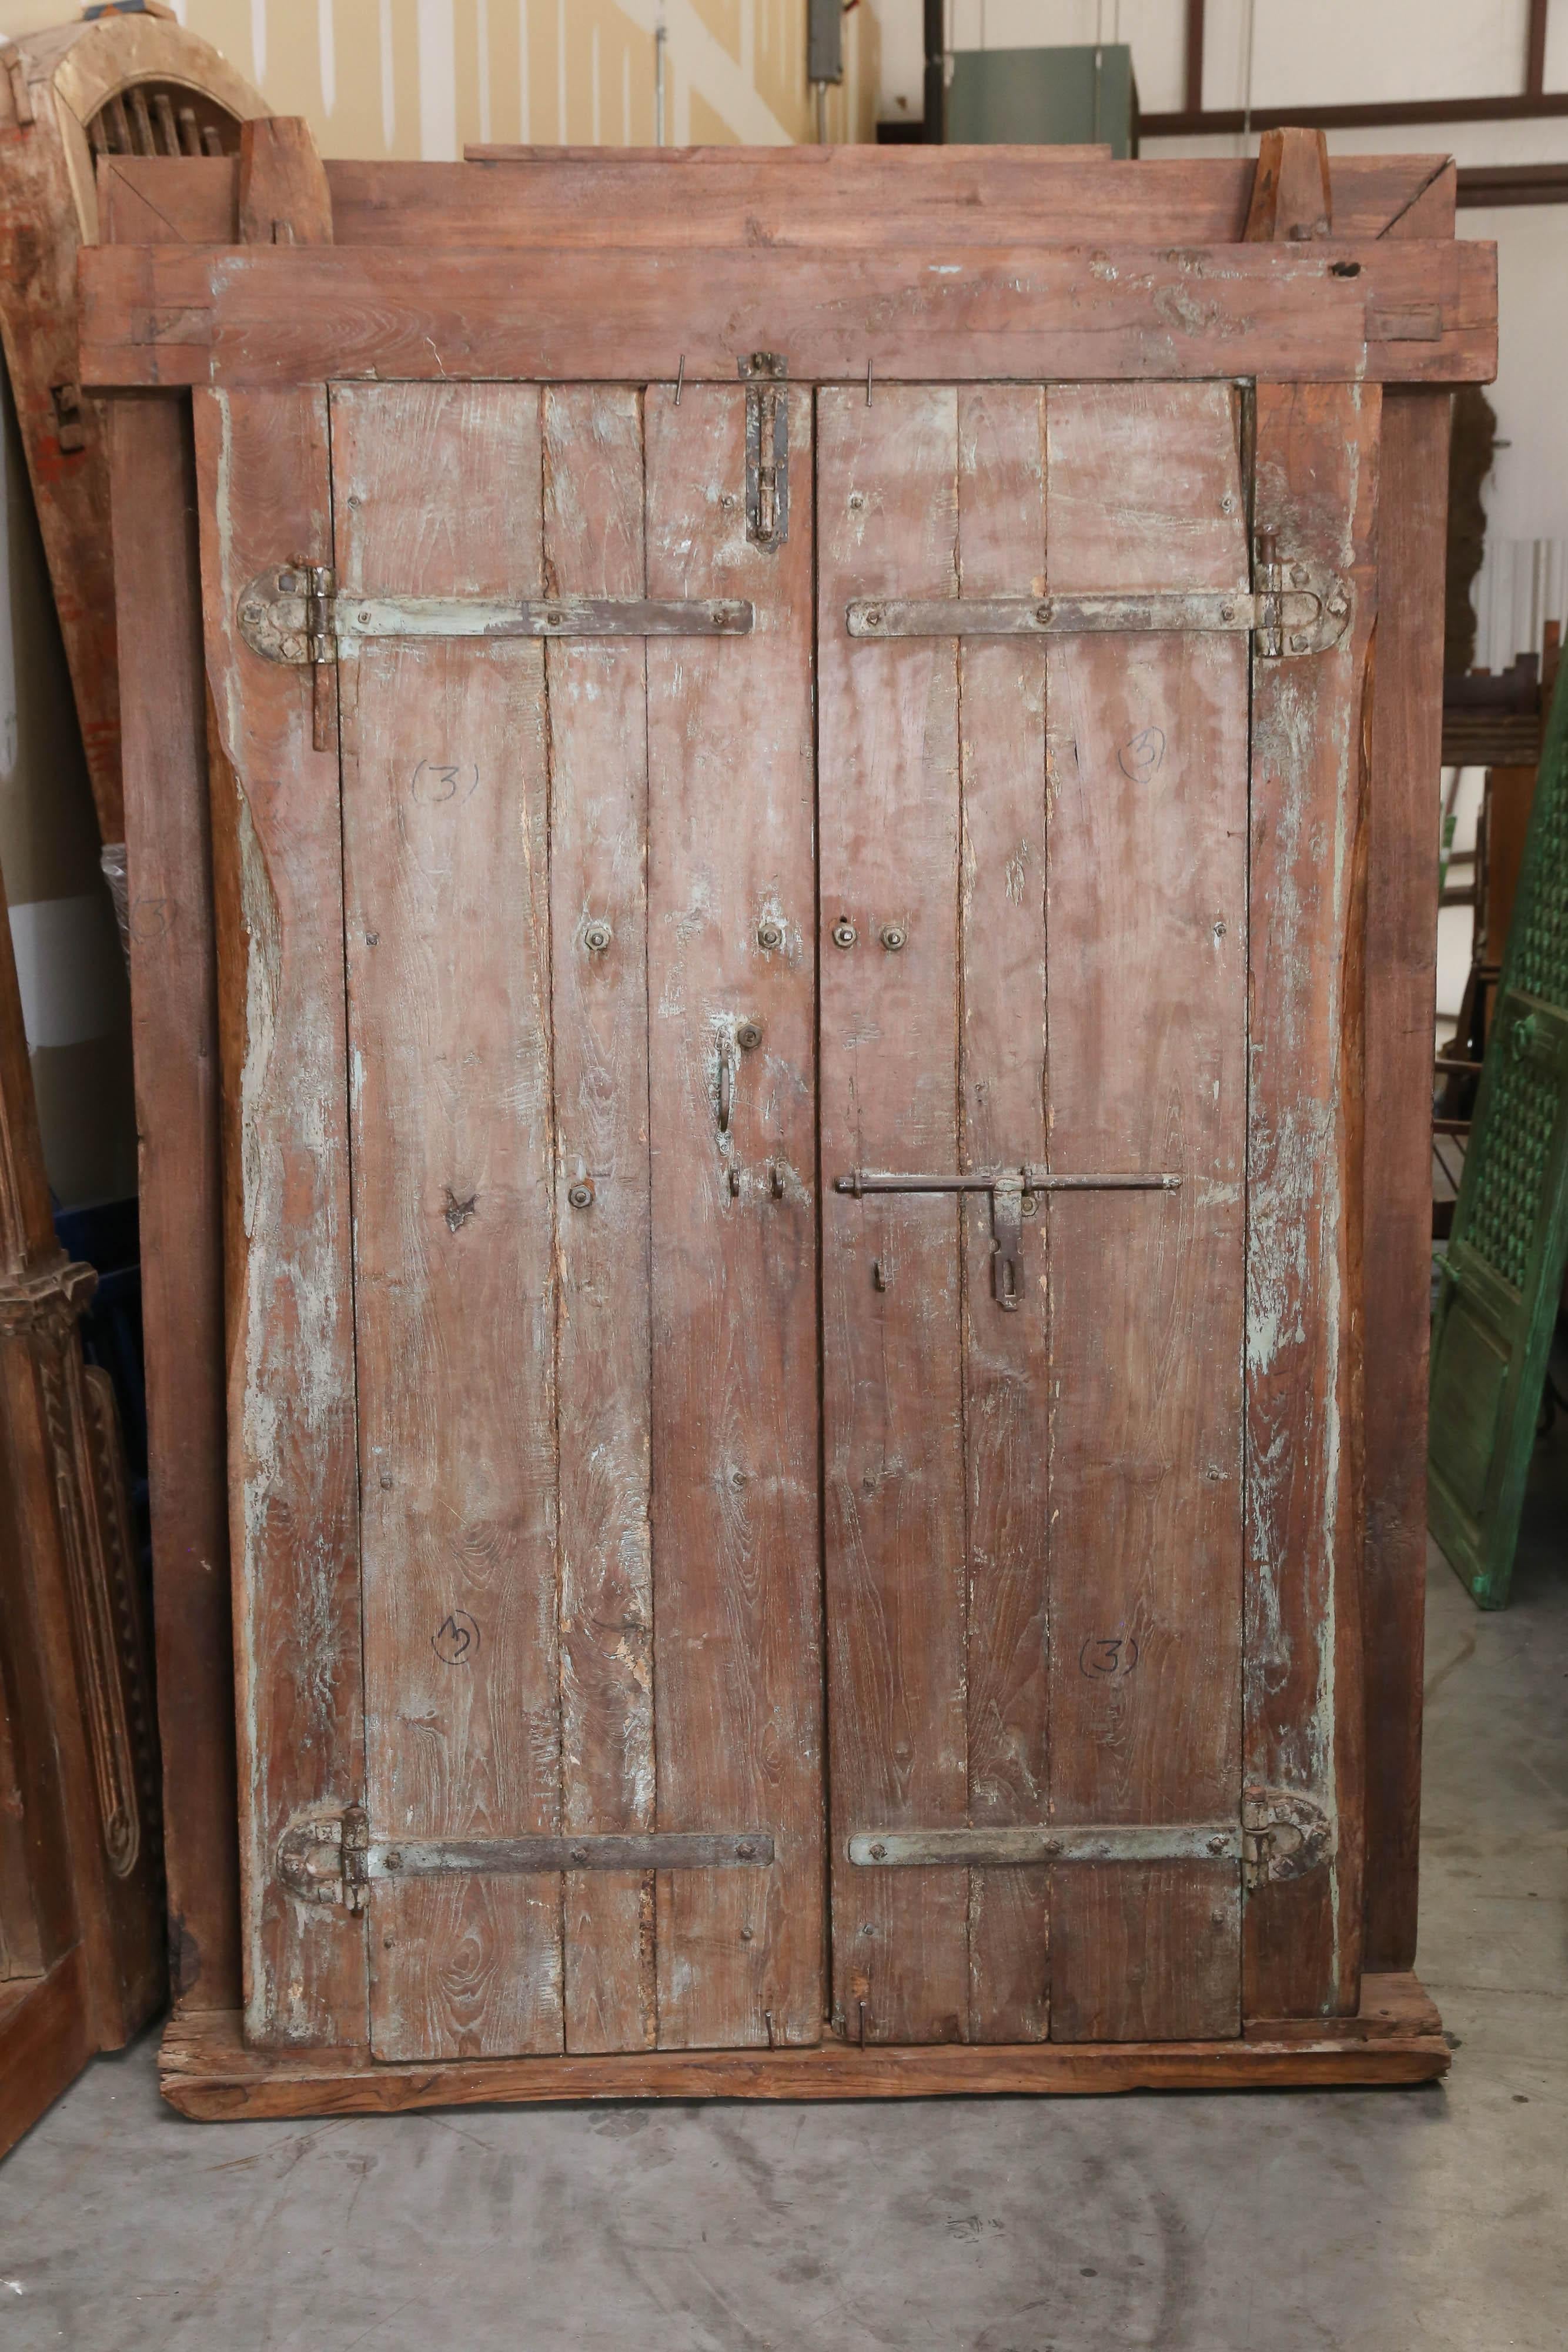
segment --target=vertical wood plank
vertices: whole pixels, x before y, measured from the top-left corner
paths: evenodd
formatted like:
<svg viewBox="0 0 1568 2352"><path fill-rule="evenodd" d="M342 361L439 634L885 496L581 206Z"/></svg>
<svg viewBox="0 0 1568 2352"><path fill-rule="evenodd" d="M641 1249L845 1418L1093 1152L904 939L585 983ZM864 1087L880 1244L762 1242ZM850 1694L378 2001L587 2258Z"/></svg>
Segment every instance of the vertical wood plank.
<svg viewBox="0 0 1568 2352"><path fill-rule="evenodd" d="M816 2042L822 2016L821 1615L813 1066L810 399L788 396L793 500L787 542L770 552L747 541L743 387L651 388L645 396L649 595L750 598L756 623L748 638L649 643L651 1139L653 1201L654 1681L659 1829L771 1827L778 1845L774 1869L663 1874L656 1901L661 2047ZM720 1133L720 1070L731 1068L731 1128ZM737 1032L750 1021L761 1042L742 1051Z"/></svg>
<svg viewBox="0 0 1568 2352"><path fill-rule="evenodd" d="M1058 641L1049 673L1048 1044L1051 1162L1055 1172L1179 1172L1179 1192L1058 1196L1050 1202L1051 1819L1056 1822L1234 1819L1239 1809L1248 659L1244 641L1198 636ZM1249 575L1234 394L1222 385L1061 386L1048 393L1047 549L1052 588L1245 588ZM1062 1869L1052 1875L1051 2037L1065 2041L1219 2037L1239 2029L1239 1890L1234 1864Z"/></svg>
<svg viewBox="0 0 1568 2352"><path fill-rule="evenodd" d="M1244 1756L1248 1780L1311 1792L1334 1816L1338 1849L1332 1869L1259 1889L1247 1905L1245 2008L1249 2016L1354 2012L1359 1997L1363 1891L1361 1119L1366 694L1376 594L1375 526L1380 395L1377 386L1260 386L1257 393L1255 526L1277 532L1282 560L1326 563L1352 583L1353 623L1338 647L1314 659L1259 664L1254 687L1248 1200L1248 1607Z"/></svg>
<svg viewBox="0 0 1568 2352"><path fill-rule="evenodd" d="M1040 1823L1047 1808L1047 1307L1040 1222L1027 1230L1022 1306L1007 1313L991 1296L991 1214L983 1195L964 1202L963 1359L967 1580L967 1686L969 1822L983 1828ZM1045 647L969 638L960 650L960 1165L978 1169L1045 1161ZM958 395L959 579L966 596L1039 594L1046 588L1044 392L1036 386L965 388ZM1046 1871L985 1869L969 1874L969 2038L1005 2042L1043 2039L1049 2028Z"/></svg>
<svg viewBox="0 0 1568 2352"><path fill-rule="evenodd" d="M651 1830L654 1818L649 1499L650 1459L646 663L641 642L586 639L547 646L550 761L550 890L558 1199L566 1198L581 1165L593 1189L592 1207L563 1216L558 1233L560 1297L557 1364L560 1495L562 1831ZM642 397L632 390L558 387L544 394L546 591L559 596L640 596L645 592ZM656 2036L652 1880L587 1872L565 1880L565 2047L582 2052L652 2047Z"/></svg>
<svg viewBox="0 0 1568 2352"><path fill-rule="evenodd" d="M228 1301L230 1543L233 1560L246 2032L254 2044L363 2043L367 2033L364 1931L346 1910L296 1901L277 1880L277 1841L297 1808L339 1808L362 1789L361 1681L338 767L336 752L314 751L308 676L260 659L240 639L235 611L243 589L265 568L290 559L329 560L330 524L326 397L317 393L201 393L193 394L206 651L218 755L214 773L215 843L234 877L233 934L219 944L227 1091L239 1145L235 1208L239 1238Z"/></svg>
<svg viewBox="0 0 1568 2352"><path fill-rule="evenodd" d="M368 643L341 666L346 937L351 1051L357 1351L363 1525L367 1809L380 1835L507 1836L559 1828L559 1774L548 850L543 648L535 642ZM540 394L534 387L417 385L340 389L332 408L338 567L345 593L538 595L542 591ZM528 1874L378 1884L370 1911L372 2048L383 2057L499 2055L561 2047L560 1881Z"/></svg>
<svg viewBox="0 0 1568 2352"><path fill-rule="evenodd" d="M951 387L887 388L867 407L862 392L825 388L819 394L819 634L824 1412L835 2014L852 2038L900 2042L963 2040L970 2016L965 1873L853 1868L844 1851L850 1834L872 1828L963 1826L967 1818L966 1603L959 1213L953 1196L836 1195L833 1178L858 1166L938 1173L957 1168L958 906L959 902L957 651L955 639L851 642L843 617L851 597L949 595L958 585L957 394ZM879 936L889 922L905 928L907 945L890 954ZM847 950L832 942L845 922L856 934Z"/></svg>
<svg viewBox="0 0 1568 2352"><path fill-rule="evenodd" d="M189 399L129 394L107 403L119 644L123 680L122 743L128 870L128 931L138 1124L142 1322L146 1375L156 1646L171 1973L176 2001L204 2008L237 2008L240 1997L233 1650L225 1465L224 1296L215 955L195 477Z"/></svg>
<svg viewBox="0 0 1568 2352"><path fill-rule="evenodd" d="M1365 1517L1366 1969L1409 1969L1416 1951L1426 1547L1425 1479L1431 1203L1429 1111L1437 877L1430 851L1433 781L1440 769L1443 616L1450 396L1440 389L1385 388L1380 432L1376 688L1374 698L1367 856L1365 1164L1375 1179L1364 1185ZM1390 236L1453 235L1456 175L1451 165L1387 229Z"/></svg>

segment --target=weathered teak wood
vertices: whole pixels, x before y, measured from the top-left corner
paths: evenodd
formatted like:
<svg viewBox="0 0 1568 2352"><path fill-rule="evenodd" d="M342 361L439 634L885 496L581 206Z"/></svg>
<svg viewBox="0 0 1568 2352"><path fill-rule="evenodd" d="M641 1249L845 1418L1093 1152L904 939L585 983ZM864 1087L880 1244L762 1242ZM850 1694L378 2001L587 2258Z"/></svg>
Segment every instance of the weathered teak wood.
<svg viewBox="0 0 1568 2352"><path fill-rule="evenodd" d="M756 607L754 632L742 639L648 642L650 1139L652 1169L653 1675L659 1827L774 1826L779 1859L759 1888L747 1873L661 1874L656 1919L660 2046L807 2044L819 2037L823 2011L822 1844L814 1088L811 407L808 394L787 394L793 496L787 540L772 550L751 543L747 523L745 393L733 382L721 388L651 385L645 395L649 593L657 597L744 596Z"/></svg>
<svg viewBox="0 0 1568 2352"><path fill-rule="evenodd" d="M326 174L308 125L298 118L262 117L241 126L237 188L238 242L294 246L332 243L333 230L331 199Z"/></svg>
<svg viewBox="0 0 1568 2352"><path fill-rule="evenodd" d="M1422 236L1442 236L1450 224L1450 217L1443 220L1443 179L1450 179L1450 174L1435 174L1427 169L1420 174L1407 168L1400 186L1396 186L1390 178L1384 194L1389 197L1389 207L1375 226L1379 228L1388 228L1391 225L1402 236L1406 230L1417 230L1417 243ZM373 236L377 230L386 234L391 226L383 215L377 219L373 203L369 203L363 212L359 212L352 204L347 205L343 197L343 187L336 177L340 167L334 167L334 201L339 217L335 222L340 240L358 236L361 223ZM1389 1764L1389 1777L1399 1784L1399 1804L1404 1807L1404 1817L1407 1822L1413 1808L1410 1800L1410 1790L1400 1774L1408 1771L1408 1729L1410 1712L1406 1705L1401 1727L1406 1737L1406 1747ZM1389 404L1398 402L1406 402L1416 414L1431 414L1441 409L1441 396L1424 395L1416 391L1392 391L1389 394ZM644 205L640 221L640 230L659 245L672 245L675 238L661 232L653 220L653 209ZM1390 560L1385 548L1380 554L1380 579L1383 583L1385 613L1389 600L1389 581L1399 582L1399 567ZM534 170L529 167L512 167L506 169L492 167L483 173L474 175L497 182L513 175L517 179L534 179ZM1342 236L1347 227L1347 211L1344 207L1344 187L1339 176L1335 176L1335 222ZM519 205L517 211L507 217L517 223L517 241L528 243L532 229L527 215L527 205ZM217 188L210 188L203 196L203 205L207 205L207 215L215 225L220 207ZM1405 772L1412 779L1406 803L1412 813L1416 806L1416 761L1411 756ZM1412 327L1419 327L1422 332L1433 322L1402 312L1398 322L1407 331ZM676 202L686 206L686 212L701 212L708 197L699 197L696 201L690 195L681 195ZM1408 1039L1403 1032L1398 1045L1395 1045L1389 1029L1389 1051L1403 1051L1406 1059L1410 1052ZM1410 1916L1410 1905L1413 1901L1413 1879L1406 1879L1406 1889L1400 1899L1406 1901L1406 1916ZM679 188L716 186L711 181L702 181L694 174L689 181L679 181ZM1406 632L1406 641L1410 645L1420 645L1420 629L1414 624ZM686 357L686 375L690 380L701 375L701 364ZM1375 1545L1373 1541L1373 1527L1368 1514L1368 1568L1375 1556ZM1401 1587L1395 1606L1408 1616L1408 1601ZM1381 1728L1374 1709L1370 1733L1375 1744ZM1373 933L1368 940L1368 952L1375 956L1375 941L1380 935L1373 923ZM734 352L726 352L722 372L728 376L728 369L734 366ZM1373 1049L1375 1049L1377 1007L1373 1003ZM1399 1695L1404 1696L1411 1681L1406 1666ZM466 184L455 177L459 167L454 167L454 194ZM1176 224L1166 229L1161 223L1161 232L1176 236L1180 230ZM447 206L441 221L456 221L456 215ZM1392 1421L1389 1421L1389 1451L1394 1451L1396 1443L1392 1433ZM1371 1482L1375 1492L1377 1480L1377 1465L1373 1462ZM661 372L667 376L670 373L670 362L661 359ZM847 375L862 376L862 369L843 369ZM977 646L967 646L964 651L964 659L977 652ZM1398 1309L1409 1315L1408 1302L1401 1298ZM806 187L806 174L801 171L799 183ZM666 171L663 177L668 184L674 178ZM1229 236L1237 236L1237 225L1228 229ZM372 186L368 174L364 184L368 190ZM1387 645L1387 624L1385 624L1385 645ZM346 229L346 219L356 225ZM1332 254L1338 254L1338 247L1331 247ZM695 393L686 393L686 400L691 400ZM1414 1123L1406 1118L1406 1129ZM1316 247L1316 252L1323 253L1323 247ZM817 186L825 186L825 181L818 181ZM1397 1122L1385 1122L1385 1127L1390 1127ZM980 2026L976 2021L976 2032L980 2032ZM686 224L682 220L682 230L686 230ZM501 237L496 237L496 242L507 242ZM1385 1470L1385 1477L1395 1475ZM706 235L702 242L711 242ZM1389 1667L1389 1675L1394 1675L1394 1667ZM461 209L461 197L458 197L458 209ZM1413 825L1413 814L1410 814L1410 825ZM1392 1755L1392 1743L1389 1743L1389 1755ZM463 236L463 230L458 227L458 236ZM474 214L468 214L468 219L473 219ZM138 169L152 169L150 165ZM476 207L484 213L486 207ZM1373 807L1377 807L1377 802L1373 802ZM1400 1928L1407 1934L1409 1928ZM664 169L657 164L653 169ZM804 204L800 209L809 209ZM1340 1959L1345 1958L1340 1951ZM1383 669L1383 657L1379 667ZM233 178L229 186L233 189ZM1372 1894L1375 1896L1375 1885Z"/></svg>
<svg viewBox="0 0 1568 2352"><path fill-rule="evenodd" d="M554 1514L556 1273L552 1225L545 655L537 642L371 642L340 673L353 1214L354 1350L342 1370L359 1420L367 1805L372 1822L442 1839L558 1831L561 1785ZM347 593L537 595L543 590L540 397L536 390L492 386L340 388L330 403L336 567ZM500 2055L561 2047L561 1898L554 1880L526 1877L378 1885L369 1916L371 2047L377 2057ZM338 1097L342 1069L320 1074Z"/></svg>
<svg viewBox="0 0 1568 2352"><path fill-rule="evenodd" d="M1258 1890L1247 1915L1248 2013L1354 2013L1359 1979L1363 1882L1361 1640L1362 1527L1362 1155L1364 957L1370 651L1376 611L1375 513L1380 395L1375 386L1266 386L1257 389L1255 526L1294 557L1323 564L1352 585L1353 623L1337 647L1307 662L1260 666L1253 698L1248 1220L1248 1542L1245 1755L1249 1780L1267 1785L1314 1787L1334 1817L1337 1849L1331 1871Z"/></svg>
<svg viewBox="0 0 1568 2352"><path fill-rule="evenodd" d="M277 1881L276 1844L305 1787L325 1803L362 1786L361 1664L345 1055L343 897L337 754L314 749L312 698L299 674L260 661L238 638L238 593L285 545L302 560L325 562L331 551L327 401L320 390L290 395L202 395L195 418L207 669L214 687L214 845L227 875L228 1048L230 1266L225 1318L230 1400L229 1505L234 1575L243 1936L249 2031L258 2040L361 2040L366 2031L365 1939L355 1920L293 1902Z"/></svg>
<svg viewBox="0 0 1568 2352"><path fill-rule="evenodd" d="M146 1624L131 1549L119 1432L106 1374L84 1367L76 1323L97 1279L89 1266L67 1262L53 1230L4 891L0 887L0 2154L34 2121L94 2050L121 2046L158 2006L163 1983L155 1756Z"/></svg>
<svg viewBox="0 0 1568 2352"><path fill-rule="evenodd" d="M1252 159L1074 161L1061 149L892 149L807 146L779 149L538 149L478 164L326 160L336 244L395 244L413 233L431 250L505 246L591 247L610 243L760 248L903 241L916 213L925 231L955 242L1071 245L1175 238L1196 245L1241 240L1257 174ZM177 166L159 158L115 157L114 174L158 207L162 240L235 244L235 163L220 159ZM1446 156L1337 156L1333 192L1335 235L1352 244L1385 235L1454 170ZM1427 233L1452 237L1451 215Z"/></svg>
<svg viewBox="0 0 1568 2352"><path fill-rule="evenodd" d="M1246 241L1306 240L1333 234L1333 212L1325 133L1320 131L1287 128L1263 131L1243 236Z"/></svg>
<svg viewBox="0 0 1568 2352"><path fill-rule="evenodd" d="M1364 1222L1365 1562L1364 1664L1366 1705L1366 1967L1408 1969L1416 1947L1426 1529L1425 1444L1430 1248L1429 1067L1438 878L1430 853L1431 780L1439 764L1449 399L1442 392L1388 386L1384 394L1380 458L1377 629L1368 807ZM1451 235L1455 215L1452 167L1390 225L1391 236Z"/></svg>
<svg viewBox="0 0 1568 2352"><path fill-rule="evenodd" d="M1066 639L1051 646L1047 686L1051 790L1045 921L1051 967L1046 1068L1052 1166L1062 1172L1171 1169L1183 1179L1173 1195L1089 1193L1050 1202L1051 1475L1051 1691L1053 1817L1070 1820L1210 1820L1239 1804L1241 1400L1245 999L1249 929L1245 895L1249 662L1243 646L1223 636ZM1048 392L1047 563L1053 588L1227 587L1246 582L1249 565L1238 398L1228 386L1062 388ZM1056 1872L1052 1893L1052 2038L1085 2041L1218 2037L1239 2029L1239 1886L1234 1868L1183 1864Z"/></svg>
<svg viewBox="0 0 1568 2352"><path fill-rule="evenodd" d="M137 682L124 710L129 952L137 1101L142 1324L145 1356L171 1969L174 1995L233 2004L239 1990L232 1622L229 1599L217 1010L195 479L187 401L138 394L109 406L118 637L128 677Z"/></svg>
<svg viewBox="0 0 1568 2352"><path fill-rule="evenodd" d="M172 82L219 118L260 112L261 100L208 45L179 25L149 16L110 16L24 36L5 50L10 71L0 77L0 331L56 602L101 835L106 845L124 842L113 583L110 548L110 462L100 404L80 396L78 357L76 268L78 247L99 234L87 125L132 83ZM172 233L148 215L154 234ZM233 166L218 165L230 186Z"/></svg>
<svg viewBox="0 0 1568 2352"><path fill-rule="evenodd" d="M1360 2014L1333 2021L1259 2021L1231 2042L1033 2043L977 2049L948 2045L859 2047L833 2037L809 2050L639 2053L604 2058L371 2066L354 2052L258 2053L244 2047L235 2014L188 2012L171 2025L163 2043L163 2093L179 2110L201 2121L384 2112L492 2101L728 2097L801 2099L1021 2094L1071 2095L1128 2091L1409 2084L1438 2079L1452 2063L1437 2012L1412 1976L1366 1978Z"/></svg>
<svg viewBox="0 0 1568 2352"><path fill-rule="evenodd" d="M1274 380L1484 381L1495 368L1495 248L1477 244L1385 240L1354 247L1317 243L1197 248L1006 247L778 250L762 276L751 252L585 249L568 269L540 251L452 252L435 272L419 249L324 247L280 255L276 249L95 248L81 259L83 381L96 386L215 383L256 387L350 376L666 381L683 354L688 380L733 381L737 359L758 348L783 352L797 380L863 379L868 362L882 379L1106 379L1249 375Z"/></svg>

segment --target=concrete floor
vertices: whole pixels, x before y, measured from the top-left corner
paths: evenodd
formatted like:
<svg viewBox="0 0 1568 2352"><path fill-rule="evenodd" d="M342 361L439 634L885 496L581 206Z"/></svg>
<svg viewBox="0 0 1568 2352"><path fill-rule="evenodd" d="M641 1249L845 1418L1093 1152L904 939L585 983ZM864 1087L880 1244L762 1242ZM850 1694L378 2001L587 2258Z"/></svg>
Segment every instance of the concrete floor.
<svg viewBox="0 0 1568 2352"><path fill-rule="evenodd" d="M98 2062L0 2168L0 2343L7 2352L132 2352L166 2345L253 2352L1561 2352L1568 2328L1568 1426L1544 1445L1511 1611L1483 1618L1435 1554L1430 1582L1426 1845L1421 1970L1459 2045L1448 2084L1412 2090L860 2105L498 2110L308 2124L190 2125L160 2103L152 2035L122 2058Z"/></svg>

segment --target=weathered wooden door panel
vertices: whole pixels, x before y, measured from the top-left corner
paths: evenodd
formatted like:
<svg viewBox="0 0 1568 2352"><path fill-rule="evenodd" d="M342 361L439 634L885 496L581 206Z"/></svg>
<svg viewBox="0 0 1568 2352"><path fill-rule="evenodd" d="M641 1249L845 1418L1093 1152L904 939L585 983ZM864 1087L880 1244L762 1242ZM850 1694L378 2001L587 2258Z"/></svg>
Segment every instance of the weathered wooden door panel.
<svg viewBox="0 0 1568 2352"><path fill-rule="evenodd" d="M746 388L650 388L646 394L648 593L656 598L746 597L755 613L744 639L649 643L649 1069L651 1074L654 1703L660 1827L768 1827L777 1849L772 1870L660 1874L657 1920L659 2037L662 2047L815 2042L822 2022L822 1763L815 1189L811 396L785 394L792 497L785 542L758 545L748 526Z"/></svg>
<svg viewBox="0 0 1568 2352"><path fill-rule="evenodd" d="M1239 1812L1240 1515L1248 702L1246 640L1164 635L1028 643L936 636L870 646L844 636L849 599L1249 586L1236 400L1224 387L1012 388L820 395L820 590L824 1309L830 1691L835 1871L835 2005L850 2033L880 2040L1121 2038L1232 2033L1239 2027L1239 1883L1236 1862L1075 1866L1054 1873L1048 1950L1046 1869L871 1869L848 1863L848 1837L870 1830L1221 1821ZM1025 1231L1017 1309L994 1297L987 1199L831 1192L842 1171L963 1171L1046 1163L1063 1175L1176 1172L1180 1191L1059 1198Z"/></svg>
<svg viewBox="0 0 1568 2352"><path fill-rule="evenodd" d="M378 1835L434 1838L507 1837L559 1829L561 1788L556 1563L555 1266L543 646L530 641L366 641L340 673L366 1710L366 1810ZM339 388L332 398L336 570L345 595L538 596L543 588L541 395L534 387L404 385ZM372 2047L381 2057L506 2054L562 2046L560 1884L549 1876L469 1876L376 1881L368 1908Z"/></svg>
<svg viewBox="0 0 1568 2352"><path fill-rule="evenodd" d="M1179 1192L1055 1195L1049 1206L1051 1821L1166 1823L1236 1817L1240 1802L1241 1498L1249 648L1244 637L1161 635L1062 640L1052 647L1047 691L1051 789L1044 924L1050 957L1045 1085L1051 1169L1063 1175L1124 1169L1179 1173ZM1223 385L1061 386L1047 395L1047 565L1053 590L1248 589L1249 575L1237 394ZM1051 1882L1051 2036L1061 2041L1217 2037L1239 2030L1239 1887L1235 1863L1060 1868Z"/></svg>
<svg viewBox="0 0 1568 2352"><path fill-rule="evenodd" d="M1259 385L1255 396L1255 529L1276 535L1282 560L1322 566L1345 584L1351 615L1339 643L1310 659L1257 664L1253 709L1248 1203L1246 1779L1251 1786L1312 1792L1327 1818L1327 1866L1259 1885L1247 1903L1244 2009L1251 2016L1352 2014L1359 1998L1363 1915L1361 1177L1367 754L1376 623L1375 528L1381 398L1377 385Z"/></svg>
<svg viewBox="0 0 1568 2352"><path fill-rule="evenodd" d="M337 1808L363 1787L361 1677L340 843L337 751L315 748L311 699L298 673L262 660L243 642L237 615L245 589L264 568L292 558L329 559L331 532L327 398L316 393L203 393L194 395L205 638L214 740L214 834L223 950L235 973L225 1055L229 1238L230 1505L233 1555L246 2032L252 2042L363 2045L367 2032L365 1940L360 1921L340 1907L298 1903L278 1880L277 1844L293 1813Z"/></svg>

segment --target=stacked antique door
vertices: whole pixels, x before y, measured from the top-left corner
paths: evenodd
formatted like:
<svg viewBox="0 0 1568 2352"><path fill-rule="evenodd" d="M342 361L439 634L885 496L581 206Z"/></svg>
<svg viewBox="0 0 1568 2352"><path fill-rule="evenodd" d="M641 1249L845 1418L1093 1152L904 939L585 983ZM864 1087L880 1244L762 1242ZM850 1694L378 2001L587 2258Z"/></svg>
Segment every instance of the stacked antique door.
<svg viewBox="0 0 1568 2352"><path fill-rule="evenodd" d="M1355 1082L1343 1039L1366 595L1376 392L1249 393L1228 383L788 385L352 384L317 394L198 394L209 665L236 816L232 894L249 942L234 1411L248 2035L405 2059L812 2043L1222 2039L1250 2015L1345 2011L1357 2000L1354 1616L1342 1602L1356 1506L1340 1430L1352 1381L1342 1176ZM1317 568L1360 583L1349 642L1265 677L1252 652L1254 498ZM329 555L337 636L308 671L261 658L238 618L256 580ZM1310 1874L1242 1867L1248 1788L1305 1790ZM1071 598L1165 600L1159 621L1062 623ZM1322 1406L1284 1455L1279 1395L1308 1377ZM486 635L454 610L529 608ZM427 604L389 632L368 616L401 598Z"/></svg>

